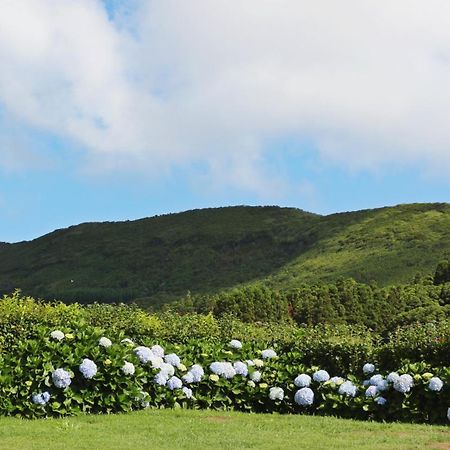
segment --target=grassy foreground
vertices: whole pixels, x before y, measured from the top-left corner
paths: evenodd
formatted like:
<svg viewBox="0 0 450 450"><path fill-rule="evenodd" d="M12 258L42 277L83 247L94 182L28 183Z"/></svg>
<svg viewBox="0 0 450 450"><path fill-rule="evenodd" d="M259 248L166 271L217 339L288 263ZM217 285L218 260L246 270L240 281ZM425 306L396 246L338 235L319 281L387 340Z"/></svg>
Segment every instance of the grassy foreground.
<svg viewBox="0 0 450 450"><path fill-rule="evenodd" d="M360 422L327 417L262 415L222 412L178 410L149 410L123 415L99 416L82 416L64 419L52 419L28 421L14 418L0 418L0 449L7 449L164 449L205 449L209 448L232 449L383 449L450 449L450 428L437 426Z"/></svg>

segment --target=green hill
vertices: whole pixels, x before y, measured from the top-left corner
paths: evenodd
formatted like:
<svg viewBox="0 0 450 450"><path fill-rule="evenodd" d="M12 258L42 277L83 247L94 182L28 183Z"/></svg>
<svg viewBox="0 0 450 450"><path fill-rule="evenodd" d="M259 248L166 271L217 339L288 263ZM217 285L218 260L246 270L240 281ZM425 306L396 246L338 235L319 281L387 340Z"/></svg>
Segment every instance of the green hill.
<svg viewBox="0 0 450 450"><path fill-rule="evenodd" d="M450 255L450 204L412 204L322 216L291 208L243 206L200 210L123 222L87 223L56 231L31 241L12 244L0 243L0 292L7 293L18 287L26 293L41 297L83 301L137 301L148 305L166 302L187 293L209 293L256 281L279 288L290 288L302 282L333 281L341 277L352 277L361 282L375 281L382 285L409 281L417 274L431 273L441 259Z"/></svg>

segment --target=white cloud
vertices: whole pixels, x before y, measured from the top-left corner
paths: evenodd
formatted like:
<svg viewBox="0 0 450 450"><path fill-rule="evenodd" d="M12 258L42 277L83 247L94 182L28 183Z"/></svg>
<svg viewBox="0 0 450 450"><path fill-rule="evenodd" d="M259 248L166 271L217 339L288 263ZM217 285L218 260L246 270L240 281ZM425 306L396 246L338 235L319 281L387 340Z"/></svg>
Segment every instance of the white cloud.
<svg viewBox="0 0 450 450"><path fill-rule="evenodd" d="M421 164L426 171L450 171L450 92L447 88L450 77L450 3L445 0L393 0L382 3L370 0L244 0L240 2L225 0L176 0L132 1L133 10L119 9L111 22L102 2L93 0L64 1L56 0L3 0L0 5L0 102L14 121L72 139L89 151L91 170L140 169L155 174L167 172L174 165L204 162L210 167L211 178L251 191L266 192L286 189L280 180L267 183L270 171L263 156L266 141L287 136L307 137L315 143L323 158L357 170L376 167L385 163Z"/></svg>

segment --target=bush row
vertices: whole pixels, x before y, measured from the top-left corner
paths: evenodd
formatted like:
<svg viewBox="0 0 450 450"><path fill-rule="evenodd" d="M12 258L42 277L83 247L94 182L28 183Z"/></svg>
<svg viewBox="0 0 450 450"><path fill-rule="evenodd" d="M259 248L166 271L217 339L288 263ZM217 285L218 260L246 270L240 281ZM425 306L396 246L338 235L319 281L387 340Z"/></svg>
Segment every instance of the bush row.
<svg viewBox="0 0 450 450"><path fill-rule="evenodd" d="M296 348L265 348L253 342L233 340L225 344L204 340L193 339L183 344L174 344L148 338L142 342L135 343L120 332L113 334L91 325L83 325L76 328L62 327L58 330L43 326L36 326L33 338L20 341L13 352L3 354L0 363L0 414L27 417L61 416L80 413L105 413L122 412L150 407L159 408L169 407L225 409L258 412L298 413L349 417L361 419L392 420L446 424L450 405L450 368L435 368L425 363L406 365L391 373L380 371L377 365L368 360L351 374L345 374L325 365L315 366L304 363L304 354Z"/></svg>

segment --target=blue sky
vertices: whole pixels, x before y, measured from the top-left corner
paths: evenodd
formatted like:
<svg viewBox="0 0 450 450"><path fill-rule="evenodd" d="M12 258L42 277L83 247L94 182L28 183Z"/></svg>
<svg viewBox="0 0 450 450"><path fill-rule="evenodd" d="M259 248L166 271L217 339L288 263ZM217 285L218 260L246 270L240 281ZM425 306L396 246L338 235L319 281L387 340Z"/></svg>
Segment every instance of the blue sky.
<svg viewBox="0 0 450 450"><path fill-rule="evenodd" d="M414 202L450 202L450 137L446 125L450 110L450 95L446 93L450 74L450 13L447 2L431 1L424 16L419 0L406 13L400 0L384 7L356 6L351 2L318 1L314 7L307 1L262 2L250 0L240 7L230 2L169 0L165 2L81 0L75 4L43 0L38 9L31 0L28 5L7 4L0 15L0 143L0 241L12 242L32 239L50 231L86 221L125 220L196 208L246 204L292 206L323 214ZM423 27L435 31L424 41Z"/></svg>

